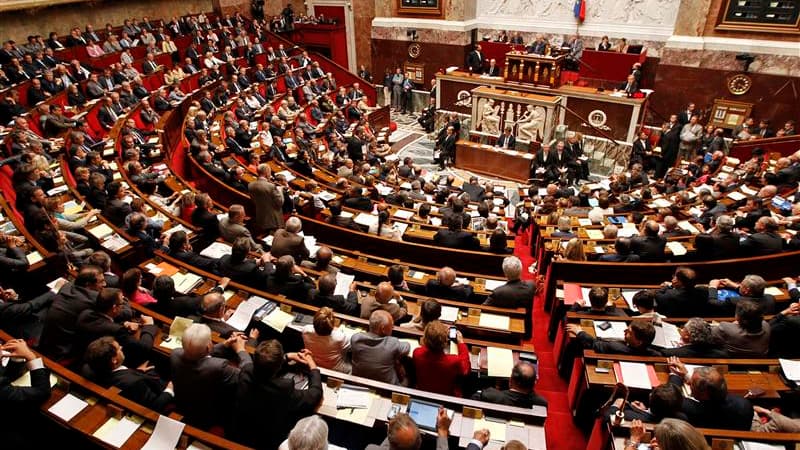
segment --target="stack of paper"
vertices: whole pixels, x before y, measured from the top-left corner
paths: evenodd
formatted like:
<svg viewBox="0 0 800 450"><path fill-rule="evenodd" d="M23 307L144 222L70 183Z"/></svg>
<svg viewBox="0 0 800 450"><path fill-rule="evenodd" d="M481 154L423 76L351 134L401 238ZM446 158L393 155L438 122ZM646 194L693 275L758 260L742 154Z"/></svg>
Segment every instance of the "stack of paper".
<svg viewBox="0 0 800 450"><path fill-rule="evenodd" d="M336 273L336 278L337 284L333 295L341 295L346 298L348 295L350 286L355 279L355 275L345 274L340 271Z"/></svg>
<svg viewBox="0 0 800 450"><path fill-rule="evenodd" d="M241 302L234 313L226 322L229 325L240 331L244 331L250 323L251 320L255 312L260 308L267 303L267 300L260 297L255 296L245 301Z"/></svg>
<svg viewBox="0 0 800 450"><path fill-rule="evenodd" d="M400 219L407 220L413 217L415 212L407 210L398 209L394 211L393 216Z"/></svg>
<svg viewBox="0 0 800 450"><path fill-rule="evenodd" d="M93 433L93 436L117 448L121 448L138 428L140 424L126 417L119 419L112 417Z"/></svg>
<svg viewBox="0 0 800 450"><path fill-rule="evenodd" d="M372 399L369 389L363 387L353 386L343 386L338 389L337 396L337 409L350 408L368 408L371 404Z"/></svg>
<svg viewBox="0 0 800 450"><path fill-rule="evenodd" d="M786 446L782 444L770 444L758 442L746 441L741 441L740 444L742 450L785 450Z"/></svg>
<svg viewBox="0 0 800 450"><path fill-rule="evenodd" d="M505 330L509 330L510 320L509 316L504 316L486 313L482 312L479 319L479 327L490 328Z"/></svg>
<svg viewBox="0 0 800 450"><path fill-rule="evenodd" d="M142 448L142 450L150 450L173 449L177 446L185 425L181 422L169 418L165 416L160 415L155 428L151 436Z"/></svg>
<svg viewBox="0 0 800 450"><path fill-rule="evenodd" d="M499 377L506 378L510 377L514 365L513 354L511 349L498 348L494 347L487 347L487 355L488 375L491 377Z"/></svg>
<svg viewBox="0 0 800 450"><path fill-rule="evenodd" d="M787 379L796 382L800 382L800 361L791 360L785 359L779 359L780 364L783 372Z"/></svg>
<svg viewBox="0 0 800 450"><path fill-rule="evenodd" d="M586 231L585 229L588 238L592 240L599 240L603 239L603 234L601 230L593 229L587 229Z"/></svg>
<svg viewBox="0 0 800 450"><path fill-rule="evenodd" d="M678 327L670 323L662 322L661 324L654 327L656 332L653 344L654 345L664 348L675 348L681 345L681 336Z"/></svg>
<svg viewBox="0 0 800 450"><path fill-rule="evenodd" d="M685 246L679 242L675 241L669 241L666 245L667 248L669 248L674 256L681 256L686 254L687 250Z"/></svg>
<svg viewBox="0 0 800 450"><path fill-rule="evenodd" d="M90 233L98 239L101 240L106 237L111 235L113 233L113 229L108 225L104 223L99 224L99 225L88 230Z"/></svg>
<svg viewBox="0 0 800 450"><path fill-rule="evenodd" d="M88 406L87 402L73 395L68 393L60 400L51 406L48 411L66 422L70 421L73 418L81 411Z"/></svg>
<svg viewBox="0 0 800 450"><path fill-rule="evenodd" d="M648 366L643 363L619 362L621 378L620 382L624 383L628 387L646 389L652 389L652 385L648 371Z"/></svg>
<svg viewBox="0 0 800 450"><path fill-rule="evenodd" d="M494 420L486 418L474 420L474 426L473 433L478 430L485 429L489 430L490 436L490 441L501 442L506 442L506 421L502 420Z"/></svg>
<svg viewBox="0 0 800 450"><path fill-rule="evenodd" d="M277 331L277 332L282 333L288 324L294 320L294 315L287 313L283 311L279 308L275 308L269 315L265 316L262 320L263 323Z"/></svg>
<svg viewBox="0 0 800 450"><path fill-rule="evenodd" d="M200 253L200 255L213 259L218 259L226 255L230 255L232 252L232 247L230 244L223 242L213 242Z"/></svg>
<svg viewBox="0 0 800 450"><path fill-rule="evenodd" d="M352 220L359 224L368 227L377 227L378 221L378 216L365 213L360 213Z"/></svg>
<svg viewBox="0 0 800 450"><path fill-rule="evenodd" d="M192 291L196 287L201 284L202 284L203 280L200 276L192 273L185 273L177 272L171 276L174 282L176 291L181 293L185 295Z"/></svg>
<svg viewBox="0 0 800 450"><path fill-rule="evenodd" d="M595 320L594 323L595 335L599 338L620 340L624 340L624 334L627 327L626 322L607 322L612 326L605 330L602 329L598 326L603 322Z"/></svg>
<svg viewBox="0 0 800 450"><path fill-rule="evenodd" d="M441 305L441 313L439 319L444 322L454 322L458 319L459 309L456 307Z"/></svg>
<svg viewBox="0 0 800 450"><path fill-rule="evenodd" d="M485 290L489 291L493 291L497 288L504 285L506 282L502 280L498 280L487 279L485 282L484 286Z"/></svg>

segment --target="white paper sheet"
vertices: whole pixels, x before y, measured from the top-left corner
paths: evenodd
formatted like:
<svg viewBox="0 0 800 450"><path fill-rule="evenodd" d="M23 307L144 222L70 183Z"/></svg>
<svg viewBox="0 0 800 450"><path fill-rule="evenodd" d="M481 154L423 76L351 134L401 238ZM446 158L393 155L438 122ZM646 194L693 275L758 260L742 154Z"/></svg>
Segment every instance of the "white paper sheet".
<svg viewBox="0 0 800 450"><path fill-rule="evenodd" d="M499 377L506 378L510 377L514 365L512 349L510 349L491 347L487 347L487 355L488 375L491 377Z"/></svg>
<svg viewBox="0 0 800 450"><path fill-rule="evenodd" d="M213 259L218 259L225 255L230 255L232 252L232 247L230 244L222 242L213 242L200 253L200 255Z"/></svg>
<svg viewBox="0 0 800 450"><path fill-rule="evenodd" d="M355 275L345 274L340 271L336 273L336 278L337 284L333 295L341 295L346 298L348 295L350 286L355 279Z"/></svg>
<svg viewBox="0 0 800 450"><path fill-rule="evenodd" d="M681 243L676 241L667 242L666 247L669 248L674 256L681 256L686 254L687 250L685 246Z"/></svg>
<svg viewBox="0 0 800 450"><path fill-rule="evenodd" d="M620 363L620 370L624 384L628 387L647 389L652 389L652 385L648 374L647 365L643 363L622 362Z"/></svg>
<svg viewBox="0 0 800 450"><path fill-rule="evenodd" d="M152 434L141 450L155 450L174 449L177 445L184 428L185 424L165 416L160 415Z"/></svg>
<svg viewBox="0 0 800 450"><path fill-rule="evenodd" d="M337 396L337 408L368 408L370 405L372 400L370 391L368 389L354 386L343 386L338 389Z"/></svg>
<svg viewBox="0 0 800 450"><path fill-rule="evenodd" d="M487 291L492 291L499 287L504 285L506 282L502 280L498 280L486 279L485 284L484 286Z"/></svg>
<svg viewBox="0 0 800 450"><path fill-rule="evenodd" d="M448 322L454 322L458 319L459 309L456 307L441 305L441 314L439 318L441 321Z"/></svg>
<svg viewBox="0 0 800 450"><path fill-rule="evenodd" d="M800 361L791 360L785 359L779 359L780 364L783 371L787 378L791 380L796 382L800 382Z"/></svg>
<svg viewBox="0 0 800 450"><path fill-rule="evenodd" d="M93 436L117 448L125 444L135 431L139 428L140 424L131 420L126 417L119 419L112 417L92 434Z"/></svg>
<svg viewBox="0 0 800 450"><path fill-rule="evenodd" d="M509 329L510 322L510 318L508 316L504 316L493 314L485 313L481 313L479 320L479 327L507 330Z"/></svg>
<svg viewBox="0 0 800 450"><path fill-rule="evenodd" d="M681 341L680 333L678 327L670 323L662 322L660 326L654 326L656 333L653 343L655 345L664 348L675 348L679 346Z"/></svg>
<svg viewBox="0 0 800 450"><path fill-rule="evenodd" d="M600 338L620 340L624 340L624 335L627 325L625 322L613 322L609 321L611 327L606 330L599 329L599 324L604 322L595 320L594 325L596 337Z"/></svg>
<svg viewBox="0 0 800 450"><path fill-rule="evenodd" d="M88 406L88 403L68 393L60 400L51 406L48 411L58 417L67 422L73 418L81 411Z"/></svg>
<svg viewBox="0 0 800 450"><path fill-rule="evenodd" d="M252 298L239 304L234 313L226 322L229 325L240 331L244 331L249 324L255 312L266 303L265 299L258 297L252 297Z"/></svg>

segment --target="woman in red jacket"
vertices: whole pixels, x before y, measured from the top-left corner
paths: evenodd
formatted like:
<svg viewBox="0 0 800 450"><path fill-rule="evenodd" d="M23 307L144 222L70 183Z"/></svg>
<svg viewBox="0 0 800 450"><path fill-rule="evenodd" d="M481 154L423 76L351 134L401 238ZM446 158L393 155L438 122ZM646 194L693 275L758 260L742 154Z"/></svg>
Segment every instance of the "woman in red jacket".
<svg viewBox="0 0 800 450"><path fill-rule="evenodd" d="M456 332L457 354L444 354L449 345L448 338L449 327L437 320L431 322L427 325L421 342L421 346L413 351L413 360L416 371L417 389L448 395L462 396L460 385L458 384L459 378L468 374L470 370L470 362L468 349L460 332Z"/></svg>

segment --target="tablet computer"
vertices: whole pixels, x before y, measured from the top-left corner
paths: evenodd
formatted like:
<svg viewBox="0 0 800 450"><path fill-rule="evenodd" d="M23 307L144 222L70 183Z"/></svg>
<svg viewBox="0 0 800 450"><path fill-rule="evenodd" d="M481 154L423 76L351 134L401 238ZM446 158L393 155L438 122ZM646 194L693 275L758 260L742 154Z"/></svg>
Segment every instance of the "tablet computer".
<svg viewBox="0 0 800 450"><path fill-rule="evenodd" d="M413 419L419 428L431 431L436 431L438 412L441 405L414 399L411 399L408 406L407 411L408 415Z"/></svg>

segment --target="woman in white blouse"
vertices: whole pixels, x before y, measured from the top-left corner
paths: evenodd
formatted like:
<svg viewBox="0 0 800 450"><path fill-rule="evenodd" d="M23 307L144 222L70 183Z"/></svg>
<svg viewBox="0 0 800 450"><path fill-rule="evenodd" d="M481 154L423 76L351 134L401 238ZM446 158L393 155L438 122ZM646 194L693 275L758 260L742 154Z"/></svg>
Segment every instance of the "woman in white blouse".
<svg viewBox="0 0 800 450"><path fill-rule="evenodd" d="M329 369L349 374L352 368L347 356L350 346L350 337L335 327L335 316L333 310L328 307L321 307L314 317L312 325L306 325L303 329L303 339L305 348L309 350L318 366Z"/></svg>

